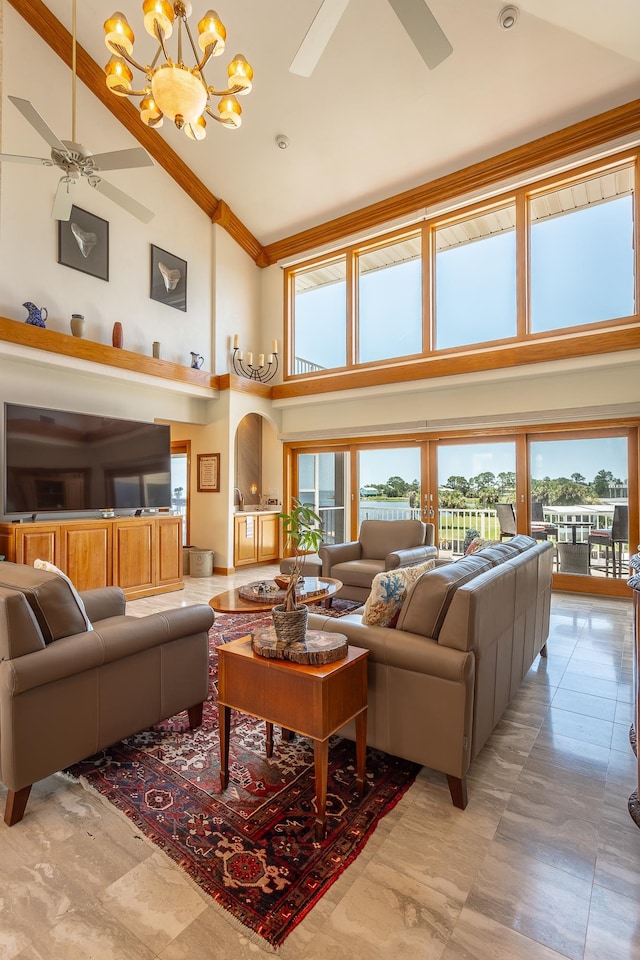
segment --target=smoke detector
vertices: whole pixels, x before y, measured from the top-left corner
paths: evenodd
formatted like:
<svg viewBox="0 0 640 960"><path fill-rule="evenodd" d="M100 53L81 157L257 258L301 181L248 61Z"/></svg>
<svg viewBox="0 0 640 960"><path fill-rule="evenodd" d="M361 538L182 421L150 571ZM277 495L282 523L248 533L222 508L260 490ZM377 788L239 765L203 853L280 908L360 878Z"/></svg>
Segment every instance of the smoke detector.
<svg viewBox="0 0 640 960"><path fill-rule="evenodd" d="M519 11L517 7L512 5L508 5L502 8L498 16L498 22L500 27L505 30L508 30L514 27L519 17Z"/></svg>
<svg viewBox="0 0 640 960"><path fill-rule="evenodd" d="M288 147L290 142L288 137L283 134L278 134L275 138L275 142L278 148L285 151Z"/></svg>

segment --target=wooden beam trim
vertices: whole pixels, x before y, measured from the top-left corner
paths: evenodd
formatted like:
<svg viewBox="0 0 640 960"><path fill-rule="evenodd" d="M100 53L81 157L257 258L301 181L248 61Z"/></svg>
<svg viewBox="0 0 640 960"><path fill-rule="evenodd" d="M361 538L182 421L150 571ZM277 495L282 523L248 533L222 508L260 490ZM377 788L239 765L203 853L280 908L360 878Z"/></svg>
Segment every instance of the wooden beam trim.
<svg viewBox="0 0 640 960"><path fill-rule="evenodd" d="M350 369L338 374L279 384L273 387L273 400L280 400L354 389L444 377L578 357L640 349L640 324L633 325L614 331L602 331L577 337L548 340L538 340L497 349L476 350L463 355L431 357L400 366L361 370Z"/></svg>
<svg viewBox="0 0 640 960"><path fill-rule="evenodd" d="M219 391L228 390L258 396L268 399L272 399L273 395L273 388L270 384L266 384L230 373L226 373L217 377Z"/></svg>
<svg viewBox="0 0 640 960"><path fill-rule="evenodd" d="M194 174L177 153L151 128L142 123L139 112L127 98L114 96L106 87L104 71L80 45L76 43L77 65L77 76L91 92L116 118L147 151L212 222L218 222L254 261L262 260L261 265L267 265L263 247L225 203L224 217L219 209L222 203ZM41 0L9 0L9 2L30 26L71 69L72 36Z"/></svg>
<svg viewBox="0 0 640 960"><path fill-rule="evenodd" d="M300 255L322 245L338 242L351 235L377 228L402 216L410 215L425 207L433 206L480 189L490 187L530 172L543 165L563 160L621 137L636 134L640 126L640 100L635 100L611 110L557 131L409 190L269 244L263 249L269 265L289 257Z"/></svg>

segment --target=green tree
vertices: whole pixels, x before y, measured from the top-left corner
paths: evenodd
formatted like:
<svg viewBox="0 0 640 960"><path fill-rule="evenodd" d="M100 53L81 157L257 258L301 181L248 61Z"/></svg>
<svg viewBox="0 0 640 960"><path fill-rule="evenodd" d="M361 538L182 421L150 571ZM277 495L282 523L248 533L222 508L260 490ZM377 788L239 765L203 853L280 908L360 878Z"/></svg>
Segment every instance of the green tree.
<svg viewBox="0 0 640 960"><path fill-rule="evenodd" d="M610 487L614 482L614 478L612 472L601 468L596 475L592 483L592 487L595 493L600 497L607 495Z"/></svg>
<svg viewBox="0 0 640 960"><path fill-rule="evenodd" d="M443 487L446 489L457 492L464 496L467 496L469 492L469 481L464 476L454 475L449 477Z"/></svg>

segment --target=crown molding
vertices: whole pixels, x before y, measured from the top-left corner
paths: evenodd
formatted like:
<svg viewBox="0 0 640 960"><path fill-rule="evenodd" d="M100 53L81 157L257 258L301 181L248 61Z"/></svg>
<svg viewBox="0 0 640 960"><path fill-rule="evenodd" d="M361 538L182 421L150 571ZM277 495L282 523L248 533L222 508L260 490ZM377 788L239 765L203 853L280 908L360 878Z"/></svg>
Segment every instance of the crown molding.
<svg viewBox="0 0 640 960"><path fill-rule="evenodd" d="M203 212L212 222L220 224L257 264L266 265L263 247L223 201L219 200L193 173L188 166L158 133L141 122L139 112L127 99L115 96L106 87L104 71L89 55L80 44L76 43L76 69L78 77L98 100L104 105ZM30 26L71 69L72 62L72 36L41 0L7 0Z"/></svg>

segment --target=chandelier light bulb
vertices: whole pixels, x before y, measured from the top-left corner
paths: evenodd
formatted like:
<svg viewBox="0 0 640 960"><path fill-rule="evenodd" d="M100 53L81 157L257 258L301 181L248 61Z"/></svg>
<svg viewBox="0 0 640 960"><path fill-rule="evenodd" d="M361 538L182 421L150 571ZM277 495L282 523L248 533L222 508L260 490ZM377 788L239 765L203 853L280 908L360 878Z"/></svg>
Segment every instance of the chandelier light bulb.
<svg viewBox="0 0 640 960"><path fill-rule="evenodd" d="M210 117L230 128L240 127L242 110L235 96L246 96L252 89L254 70L244 56L238 53L227 68L227 87L219 89L207 82L205 69L209 61L223 53L226 41L226 30L215 11L210 8L200 20L195 38L187 21L193 12L189 0L144 0L142 7L145 31L157 40L158 47L152 61L145 65L136 61L133 54L134 34L122 13L117 12L104 23L105 44L113 56L105 67L106 85L115 95L143 97L139 104L141 120L148 126L159 127L166 116L195 141L206 137L206 117ZM137 90L133 90L133 74L131 68L141 71L145 75ZM183 59L183 51L196 62L186 63ZM166 43L177 32L177 40L171 46ZM213 97L218 98L217 113L211 103ZM169 48L175 45L178 49L175 53Z"/></svg>
<svg viewBox="0 0 640 960"><path fill-rule="evenodd" d="M166 0L144 0L143 7L144 23L145 31L155 39L157 38L156 28L158 28L162 33L164 39L168 39L172 36L174 17L173 5Z"/></svg>
<svg viewBox="0 0 640 960"><path fill-rule="evenodd" d="M215 46L211 55L215 57L220 55L224 52L226 39L226 30L215 11L209 10L201 20L198 25L199 36L198 41L200 49L204 52L210 46Z"/></svg>

